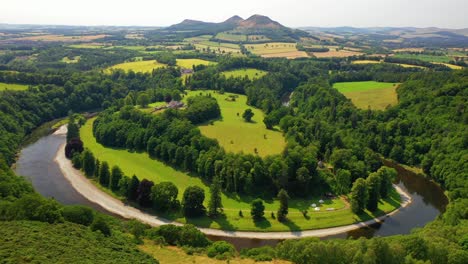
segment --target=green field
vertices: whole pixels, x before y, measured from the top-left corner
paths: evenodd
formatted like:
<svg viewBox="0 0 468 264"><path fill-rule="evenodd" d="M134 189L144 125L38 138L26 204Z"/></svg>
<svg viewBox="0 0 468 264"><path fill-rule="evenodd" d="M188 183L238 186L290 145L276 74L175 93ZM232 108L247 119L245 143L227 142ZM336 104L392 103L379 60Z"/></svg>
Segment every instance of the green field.
<svg viewBox="0 0 468 264"><path fill-rule="evenodd" d="M252 68L246 68L242 69L238 69L229 71L225 71L221 73L227 78L232 78L230 77L236 78L240 77L242 78L246 76L251 80L260 78L267 74L268 72L265 71Z"/></svg>
<svg viewBox="0 0 468 264"><path fill-rule="evenodd" d="M70 63L78 63L80 59L81 56L77 56L73 57L73 59L68 58L70 57L66 57L62 58L61 62Z"/></svg>
<svg viewBox="0 0 468 264"><path fill-rule="evenodd" d="M24 90L28 89L28 85L16 84L4 83L0 82L0 91L9 90L13 90L17 91L20 90Z"/></svg>
<svg viewBox="0 0 468 264"><path fill-rule="evenodd" d="M191 69L194 67L192 66L201 65L216 65L217 63L218 62L214 62L200 59L177 59L177 66L187 69Z"/></svg>
<svg viewBox="0 0 468 264"><path fill-rule="evenodd" d="M420 60L423 61L430 62L447 63L451 60L453 60L450 57L445 55L441 56L436 55L418 54L402 53L398 53L394 55L395 58L414 59Z"/></svg>
<svg viewBox="0 0 468 264"><path fill-rule="evenodd" d="M242 42L247 40L247 36L242 34L232 34L225 32L221 32L223 33L218 33L215 38L217 39L229 41L235 41Z"/></svg>
<svg viewBox="0 0 468 264"><path fill-rule="evenodd" d="M159 63L155 60L149 60L145 61L137 61L121 63L110 67L105 70L105 72L109 73L114 69L120 69L125 71L129 71L132 70L135 72L152 72L153 69L161 68L166 66L165 64Z"/></svg>
<svg viewBox="0 0 468 264"><path fill-rule="evenodd" d="M318 203L319 197L312 197L308 199L290 199L289 204L290 209L288 217L290 221L282 223L270 218L271 211L276 213L280 203L276 200L265 200L265 220L254 223L249 213L252 197L242 196L231 194L222 194L222 200L224 208L225 218L212 219L208 217L203 217L195 219L187 219L179 214L162 216L183 223L191 223L203 227L219 228L227 230L285 231L292 230L313 229L344 225L353 223L357 221L367 220L375 216L368 212L359 216L354 215L343 200L339 198L325 201L319 212L315 212L309 207L311 203ZM90 119L80 130L81 138L85 146L91 150L98 159L108 162L110 166L118 165L126 175L136 175L141 179L148 179L157 183L163 181L170 181L178 185L180 199L184 190L189 186L196 185L202 187L205 191L205 206L209 199L209 187L199 178L180 171L175 170L161 162L150 158L146 153L136 153L121 149L107 148L96 142L92 132L92 125L95 119ZM382 211L389 212L399 206L399 195L394 191L388 200L380 203L378 214L382 214ZM309 219L305 218L302 213L303 209L309 209ZM238 217L239 210L243 211L244 217ZM326 208L334 208L336 211L326 211Z"/></svg>
<svg viewBox="0 0 468 264"><path fill-rule="evenodd" d="M348 82L336 83L332 86L339 91L352 101L356 107L363 109L368 109L368 107L375 110L381 110L385 109L389 105L394 105L398 103L398 97L397 99L396 89L399 85L396 83L387 83L371 81L366 81L364 82Z"/></svg>
<svg viewBox="0 0 468 264"><path fill-rule="evenodd" d="M281 132L267 129L263 123L264 115L261 110L251 107L246 104L248 98L244 95L238 95L235 102L225 100L232 93L219 94L214 91L189 91L187 96L193 96L202 93L206 94L209 93L217 100L221 110L222 119L214 121L213 125L207 124L200 126L200 129L205 136L217 139L220 145L224 147L227 151L234 152L241 152L254 154L257 147L258 155L263 156L274 154L278 154L282 152L285 146L285 141ZM241 115L247 108L251 108L255 114L251 122L245 122Z"/></svg>

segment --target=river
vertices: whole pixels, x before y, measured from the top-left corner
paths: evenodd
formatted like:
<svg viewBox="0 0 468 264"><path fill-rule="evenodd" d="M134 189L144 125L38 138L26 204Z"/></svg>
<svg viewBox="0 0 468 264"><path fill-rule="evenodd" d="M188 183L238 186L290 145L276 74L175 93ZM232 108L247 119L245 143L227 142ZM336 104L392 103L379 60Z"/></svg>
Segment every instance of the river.
<svg viewBox="0 0 468 264"><path fill-rule="evenodd" d="M385 219L383 223L324 238L336 238L386 236L400 234L409 234L412 228L421 227L433 220L444 211L448 201L441 188L436 184L419 175L407 170L396 164L387 163L385 165L395 167L399 173L395 183L408 193L412 199L412 203L395 214ZM109 213L101 207L89 201L76 191L64 177L54 159L60 145L64 143L66 136L50 134L23 148L20 153L15 168L16 173L25 177L32 183L36 191L46 197L52 197L62 204L81 204L90 206L102 212ZM231 242L238 248L257 247L265 245L275 245L279 240L270 240L218 237L208 236L213 240L225 240Z"/></svg>

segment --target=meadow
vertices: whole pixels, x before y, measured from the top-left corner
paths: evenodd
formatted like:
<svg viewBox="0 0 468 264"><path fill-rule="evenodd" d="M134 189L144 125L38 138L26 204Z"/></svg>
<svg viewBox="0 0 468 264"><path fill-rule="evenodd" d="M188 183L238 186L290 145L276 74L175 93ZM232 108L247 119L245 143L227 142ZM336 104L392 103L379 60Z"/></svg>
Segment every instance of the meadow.
<svg viewBox="0 0 468 264"><path fill-rule="evenodd" d="M411 59L415 59L428 62L448 63L451 59L449 56L443 55L438 55L418 54L402 53L398 53L393 56L396 58Z"/></svg>
<svg viewBox="0 0 468 264"><path fill-rule="evenodd" d="M394 105L398 103L396 89L399 85L396 83L389 83L370 81L365 81L363 82L348 82L336 83L332 86L339 91L352 101L355 106L362 109L368 109L368 107L375 110L381 110L385 109L389 105Z"/></svg>
<svg viewBox="0 0 468 264"><path fill-rule="evenodd" d="M161 68L166 66L165 64L159 63L155 60L149 60L145 61L138 61L128 62L117 64L106 69L105 71L106 73L110 73L112 69L120 69L125 71L129 71L132 70L135 72L141 72L145 73L148 72L152 72L153 69Z"/></svg>
<svg viewBox="0 0 468 264"><path fill-rule="evenodd" d="M233 34L225 32L220 32L222 33L218 33L215 37L216 39L230 41L235 41L240 42L245 41L247 40L247 36L242 34Z"/></svg>
<svg viewBox="0 0 468 264"><path fill-rule="evenodd" d="M246 76L251 80L260 78L267 74L268 72L265 71L252 68L241 68L243 69L238 69L227 71L222 72L223 75L227 78L236 78L240 77L243 78Z"/></svg>
<svg viewBox="0 0 468 264"><path fill-rule="evenodd" d="M70 63L78 63L81 57L82 56L76 56L71 59L68 57L66 57L62 58L61 62Z"/></svg>
<svg viewBox="0 0 468 264"><path fill-rule="evenodd" d="M298 51L295 43L270 42L272 43L254 44L249 44L244 46L252 53L258 55L265 58L281 57L288 58L293 58L308 57L307 53L303 51Z"/></svg>
<svg viewBox="0 0 468 264"><path fill-rule="evenodd" d="M177 66L187 69L191 69L194 67L192 66L201 65L215 65L218 63L201 59L177 59Z"/></svg>
<svg viewBox="0 0 468 264"><path fill-rule="evenodd" d="M217 139L220 145L224 147L227 151L234 152L241 152L255 154L255 149L257 149L257 154L263 156L281 153L285 146L285 140L281 132L274 130L267 130L263 122L264 114L261 110L247 105L247 97L244 95L237 95L229 93L220 94L214 91L189 91L187 96L192 96L200 94L211 94L212 97L216 98L221 109L222 119L213 121L213 124L205 124L199 127L203 134L208 137ZM245 122L241 115L247 108L251 108L254 114L251 122ZM236 96L236 101L228 101L229 96Z"/></svg>
<svg viewBox="0 0 468 264"><path fill-rule="evenodd" d="M17 84L5 83L0 82L0 91L11 90L17 91L22 90L26 90L28 89L28 85Z"/></svg>

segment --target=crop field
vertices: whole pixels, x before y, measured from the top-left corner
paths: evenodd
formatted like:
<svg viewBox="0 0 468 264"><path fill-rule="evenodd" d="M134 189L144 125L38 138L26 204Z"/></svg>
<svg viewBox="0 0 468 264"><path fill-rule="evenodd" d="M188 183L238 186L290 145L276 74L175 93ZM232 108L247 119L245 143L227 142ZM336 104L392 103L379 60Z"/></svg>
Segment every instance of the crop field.
<svg viewBox="0 0 468 264"><path fill-rule="evenodd" d="M240 53L240 46L236 44L218 42L208 41L202 41L200 42L195 44L195 47L200 50L210 51L214 51L217 53Z"/></svg>
<svg viewBox="0 0 468 264"><path fill-rule="evenodd" d="M445 55L441 56L422 54L416 54L402 53L398 53L393 56L393 57L397 58L410 59L415 59L428 62L448 63L451 59L449 56L445 56Z"/></svg>
<svg viewBox="0 0 468 264"><path fill-rule="evenodd" d="M242 34L234 34L223 32L222 33L218 33L215 38L217 39L229 41L239 41L237 42L245 41L247 40L247 36Z"/></svg>
<svg viewBox="0 0 468 264"><path fill-rule="evenodd" d="M437 64L444 65L454 70L458 70L463 69L463 67L458 65L449 64L447 63L443 63L433 62L433 64Z"/></svg>
<svg viewBox="0 0 468 264"><path fill-rule="evenodd" d="M362 55L363 53L355 51L345 50L337 50L339 51L333 50L331 50L327 52L314 52L312 53L315 57L320 58L336 57L339 58L348 57L358 55Z"/></svg>
<svg viewBox="0 0 468 264"><path fill-rule="evenodd" d="M246 95L235 95L230 93L220 94L213 91L189 91L187 96L193 96L201 93L206 94L210 93L216 99L221 108L222 120L214 121L213 125L207 124L199 127L202 133L208 137L217 139L221 145L228 151L233 152L241 152L255 154L255 148L257 149L258 155L263 156L281 153L285 146L285 141L281 132L267 129L263 123L264 115L262 111L246 105L247 99ZM241 115L247 108L251 108L255 114L251 122L245 122ZM236 101L230 101L226 100L230 95L237 96Z"/></svg>
<svg viewBox="0 0 468 264"><path fill-rule="evenodd" d="M282 57L291 59L296 58L304 57L308 57L307 53L302 51L298 51L296 47L296 43L291 43L271 42L273 43L255 44L249 44L245 46L248 50L254 54L258 55L265 58Z"/></svg>
<svg viewBox="0 0 468 264"><path fill-rule="evenodd" d="M155 60L149 60L145 61L138 61L121 63L110 67L105 70L105 72L109 73L114 69L120 69L125 71L129 71L132 70L135 72L150 72L154 69L155 69L167 66L165 64L159 63Z"/></svg>
<svg viewBox="0 0 468 264"><path fill-rule="evenodd" d="M89 43L83 44L84 43L80 44L75 44L69 45L66 47L81 49L98 49L110 46L111 45L107 45L99 43Z"/></svg>
<svg viewBox="0 0 468 264"><path fill-rule="evenodd" d="M0 82L0 91L11 90L17 91L21 90L25 90L28 89L28 85L16 84L4 83Z"/></svg>
<svg viewBox="0 0 468 264"><path fill-rule="evenodd" d="M381 63L381 61L369 60L355 60L357 61L353 61L352 64L377 64Z"/></svg>
<svg viewBox="0 0 468 264"><path fill-rule="evenodd" d="M247 40L251 42L268 41L271 39L263 35L248 35L247 38Z"/></svg>
<svg viewBox="0 0 468 264"><path fill-rule="evenodd" d="M187 69L192 69L193 66L200 65L216 65L217 63L218 62L214 62L200 59L177 59L177 66Z"/></svg>
<svg viewBox="0 0 468 264"><path fill-rule="evenodd" d="M251 80L260 78L267 74L268 72L265 71L252 68L242 68L244 69L239 69L221 72L227 78L232 78L230 77L236 78L240 77L242 78L246 76Z"/></svg>
<svg viewBox="0 0 468 264"><path fill-rule="evenodd" d="M48 35L27 36L25 37L16 38L13 40L28 41L34 41L55 42L88 42L103 38L107 36L109 36L104 34L96 35L90 35L72 36L56 35L50 34Z"/></svg>
<svg viewBox="0 0 468 264"><path fill-rule="evenodd" d="M201 35L196 37L186 38L183 40L186 42L195 43L203 41L207 41L212 38L212 35Z"/></svg>
<svg viewBox="0 0 468 264"><path fill-rule="evenodd" d="M381 110L385 109L389 105L394 105L398 103L396 89L399 85L396 83L387 83L371 81L367 81L363 82L347 82L335 83L333 87L339 91L348 98L352 101L355 106L361 109L368 109L368 107L374 110Z"/></svg>
<svg viewBox="0 0 468 264"><path fill-rule="evenodd" d="M250 203L255 197L242 196L223 193L222 198L225 216L224 218L213 219L208 217L202 217L194 219L187 219L179 214L169 214L161 216L183 223L190 223L202 227L221 228L227 230L285 231L323 228L350 224L355 222L368 220L385 212L391 211L399 206L400 197L394 190L388 199L379 202L379 210L373 213L367 211L362 215L357 216L351 212L342 198L326 199L319 212L314 212L309 204L316 203L322 197L311 197L307 199L289 199L289 207L288 222L282 223L270 217L272 211L275 215L280 203L273 199L264 201L266 218L262 221L254 222L250 215ZM137 175L140 179L147 179L157 183L163 181L170 181L177 185L179 192L179 199L182 198L183 191L189 186L197 185L205 190L205 206L207 206L209 198L209 187L199 178L174 169L156 160L152 159L145 153L138 153L120 149L107 148L96 142L92 132L92 125L95 119L90 119L80 130L81 138L86 148L89 148L100 161L107 161L111 167L117 165L121 168L125 175ZM301 210L309 209L308 218L304 217ZM239 210L243 211L243 217L239 216ZM334 208L334 211L327 211L326 208Z"/></svg>

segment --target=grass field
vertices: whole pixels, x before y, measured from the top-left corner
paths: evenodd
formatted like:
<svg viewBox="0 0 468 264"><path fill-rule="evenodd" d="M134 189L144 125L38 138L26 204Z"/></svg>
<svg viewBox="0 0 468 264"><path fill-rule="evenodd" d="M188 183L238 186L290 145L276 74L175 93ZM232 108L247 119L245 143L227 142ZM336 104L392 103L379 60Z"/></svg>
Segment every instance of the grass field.
<svg viewBox="0 0 468 264"><path fill-rule="evenodd" d="M218 120L211 124L200 126L202 133L208 137L217 139L221 145L228 151L233 152L241 152L255 154L254 149L257 147L258 155L263 156L281 153L285 146L285 140L280 131L267 130L263 122L264 116L262 111L246 105L247 99L246 95L238 95L235 102L225 100L232 93L219 94L213 91L189 91L187 96L193 96L202 93L206 94L209 93L216 98L221 109L222 120ZM241 115L247 108L251 108L255 114L251 122L245 122Z"/></svg>
<svg viewBox="0 0 468 264"><path fill-rule="evenodd" d="M377 64L381 63L381 61L369 60L355 60L357 61L352 61L352 64Z"/></svg>
<svg viewBox="0 0 468 264"><path fill-rule="evenodd" d="M318 203L319 197L311 197L307 199L290 199L289 208L288 222L281 223L271 218L270 214L277 211L280 203L276 200L265 200L265 220L254 222L250 216L250 202L255 198L223 193L222 198L225 217L213 219L206 217L188 219L179 214L167 214L161 216L183 223L191 223L201 227L209 227L230 230L283 231L313 229L344 225L373 218L375 215L368 212L358 216L354 215L343 200L339 198L331 200L326 198L321 211L317 212L310 210L310 203ZM121 149L107 148L96 142L92 132L92 125L95 119L90 119L80 130L81 138L85 146L91 150L99 160L108 162L110 166L118 165L126 175L136 175L141 179L149 179L156 183L163 181L170 181L177 185L179 190L179 199L181 198L184 190L189 186L197 185L205 190L205 207L209 199L209 187L198 178L176 170L156 160L152 159L145 153L136 153ZM394 190L390 198L379 203L379 210L374 214L379 215L393 210L399 206L399 195ZM309 215L306 219L302 213L303 209L309 209ZM243 211L244 217L239 217L239 210ZM334 208L336 211L326 211L325 208Z"/></svg>
<svg viewBox="0 0 468 264"><path fill-rule="evenodd" d="M187 69L192 69L193 66L198 65L216 65L217 63L218 62L214 62L200 59L177 59L177 66Z"/></svg>
<svg viewBox="0 0 468 264"><path fill-rule="evenodd" d="M267 58L277 57L292 58L308 57L307 53L302 51L298 51L295 43L270 42L272 43L256 44L249 44L245 46L248 50L254 54Z"/></svg>
<svg viewBox="0 0 468 264"><path fill-rule="evenodd" d="M69 36L50 34L46 34L48 35L27 36L13 39L13 40L30 41L34 41L55 42L88 42L103 38L104 38L109 35L102 34L96 35L85 35Z"/></svg>
<svg viewBox="0 0 468 264"><path fill-rule="evenodd" d="M148 60L146 61L138 61L121 63L110 67L105 70L105 72L109 73L114 69L120 69L126 71L132 70L135 72L152 72L153 69L161 68L166 66L165 64L159 63L155 60Z"/></svg>
<svg viewBox="0 0 468 264"><path fill-rule="evenodd" d="M78 63L80 59L81 56L76 56L74 57L72 58L74 59L71 59L67 57L62 58L61 62L70 63Z"/></svg>
<svg viewBox="0 0 468 264"><path fill-rule="evenodd" d="M239 41L237 42L245 41L247 40L247 36L242 34L232 34L224 32L220 32L222 33L218 33L215 38L217 39L229 41Z"/></svg>
<svg viewBox="0 0 468 264"><path fill-rule="evenodd" d="M287 261L281 260L276 260L265 262L256 262L252 259L234 258L228 261L224 260L219 260L202 255L196 254L189 255L180 248L172 246L165 246L155 245L153 241L145 240L143 245L138 246L140 250L152 256L158 260L162 264L176 263L181 264L191 264L195 263L214 264L224 264L228 263L233 264L253 264L257 263L264 264L283 264L292 263Z"/></svg>
<svg viewBox="0 0 468 264"><path fill-rule="evenodd" d="M240 53L240 46L236 44L218 42L208 41L210 40L205 40L194 44L196 48L196 49L201 50L209 51L214 51L217 53Z"/></svg>
<svg viewBox="0 0 468 264"><path fill-rule="evenodd" d="M313 55L318 58L336 57L340 58L354 56L363 54L363 53L355 51L347 50L337 50L339 51L333 50L331 50L327 52L314 52Z"/></svg>
<svg viewBox="0 0 468 264"><path fill-rule="evenodd" d="M242 69L239 69L227 71L222 72L222 73L226 78L230 78L231 77L236 78L240 77L242 78L246 76L250 79L252 80L255 79L260 78L268 73L268 72L265 71L252 68L246 68Z"/></svg>
<svg viewBox="0 0 468 264"><path fill-rule="evenodd" d="M433 64L437 64L444 65L450 68L450 69L457 70L463 69L463 67L461 66L451 64L445 63L432 62Z"/></svg>
<svg viewBox="0 0 468 264"><path fill-rule="evenodd" d="M439 56L435 55L419 54L402 53L398 53L393 56L393 57L398 58L411 59L415 59L428 62L448 63L451 59L449 56Z"/></svg>
<svg viewBox="0 0 468 264"><path fill-rule="evenodd" d="M24 90L28 89L28 85L16 84L4 83L0 82L0 91L9 90L13 90L17 91L20 90Z"/></svg>
<svg viewBox="0 0 468 264"><path fill-rule="evenodd" d="M354 105L359 108L364 109L368 109L368 107L375 110L381 110L385 109L389 105L394 105L398 103L396 91L398 84L394 83L387 83L371 81L367 81L363 82L349 82L335 83L333 87L339 91L352 101Z"/></svg>

